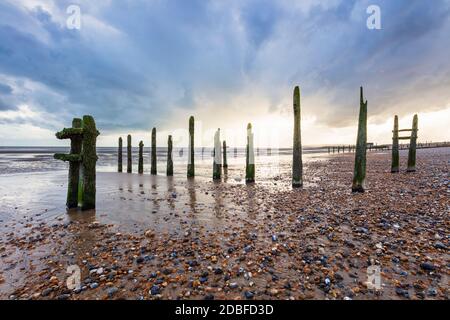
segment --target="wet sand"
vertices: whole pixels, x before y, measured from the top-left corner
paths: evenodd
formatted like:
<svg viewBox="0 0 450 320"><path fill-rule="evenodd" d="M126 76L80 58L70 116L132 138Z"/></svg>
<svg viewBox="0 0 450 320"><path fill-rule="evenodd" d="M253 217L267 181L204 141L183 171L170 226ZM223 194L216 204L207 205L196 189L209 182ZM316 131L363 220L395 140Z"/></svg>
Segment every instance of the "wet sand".
<svg viewBox="0 0 450 320"><path fill-rule="evenodd" d="M2 212L0 219L0 299L296 299L448 299L449 256L448 252L450 203L449 168L450 148L417 150L417 173L390 174L390 153L368 153L367 192L363 194L351 194L351 188L354 154L335 155L324 161L311 159L305 163L305 189L296 191L290 188L290 157L282 158L276 169L261 165L257 169L257 184L245 186L240 179L243 167L231 166L222 183L212 182L205 174L191 181L180 175L173 178L99 172L97 179L97 212L65 212L66 171L1 176ZM66 288L67 266L77 264L82 270L82 290L71 291ZM382 289L378 291L366 289L367 269L371 264L381 267ZM407 153L402 151L401 162L405 167Z"/></svg>

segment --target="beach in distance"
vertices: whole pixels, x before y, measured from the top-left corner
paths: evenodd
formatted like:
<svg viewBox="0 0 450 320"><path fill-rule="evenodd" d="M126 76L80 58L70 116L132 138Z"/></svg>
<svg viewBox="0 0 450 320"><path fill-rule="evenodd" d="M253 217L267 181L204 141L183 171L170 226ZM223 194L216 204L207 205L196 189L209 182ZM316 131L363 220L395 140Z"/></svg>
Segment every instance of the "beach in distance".
<svg viewBox="0 0 450 320"><path fill-rule="evenodd" d="M2 196L2 214L0 218L0 299L217 299L449 299L448 285L449 267L448 253L450 177L450 148L417 149L417 171L409 174L402 169L397 175L390 172L391 151L372 151L367 154L366 193L351 193L355 153L328 154L326 149L304 149L304 188L292 189L291 172L292 150L255 150L256 184L245 184L245 149L228 150L229 168L224 168L221 181L212 181L212 149L196 148L196 178L186 179L187 150L174 149L174 177L165 176L165 149L158 150L158 175L138 174L135 162L132 173L117 173L117 148L98 148L96 210L82 212L75 209L66 212L67 164L52 158L55 148L1 148L0 153L0 192ZM67 287L70 266L80 269L82 283L79 289L71 290ZM368 270L378 271L381 281L379 290L368 286ZM400 163L405 164L408 150L400 150ZM150 162L147 149L143 161Z"/></svg>

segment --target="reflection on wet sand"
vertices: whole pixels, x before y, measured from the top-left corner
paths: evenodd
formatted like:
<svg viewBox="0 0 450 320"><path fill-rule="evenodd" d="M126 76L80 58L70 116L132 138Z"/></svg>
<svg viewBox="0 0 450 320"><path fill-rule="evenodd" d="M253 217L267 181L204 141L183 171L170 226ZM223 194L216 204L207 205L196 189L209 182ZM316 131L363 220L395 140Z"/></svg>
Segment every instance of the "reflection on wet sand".
<svg viewBox="0 0 450 320"><path fill-rule="evenodd" d="M196 213L196 200L197 202L196 195L196 191L195 178L188 178L187 181L187 188L189 196L189 206L191 210L191 213L195 215Z"/></svg>

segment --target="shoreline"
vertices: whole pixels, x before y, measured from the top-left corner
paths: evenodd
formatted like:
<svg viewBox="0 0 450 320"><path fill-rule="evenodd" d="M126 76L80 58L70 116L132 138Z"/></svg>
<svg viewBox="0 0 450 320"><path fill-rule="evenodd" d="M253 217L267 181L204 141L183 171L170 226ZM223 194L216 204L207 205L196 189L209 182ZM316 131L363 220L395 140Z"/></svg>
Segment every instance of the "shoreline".
<svg viewBox="0 0 450 320"><path fill-rule="evenodd" d="M390 175L390 152L368 152L367 179L367 193L351 195L351 181L354 153L332 154L326 161L312 160L305 163L305 188L301 190L290 189L290 162L283 162L278 174L251 185L236 181L232 183L216 183L201 177L195 179L156 177L99 172L99 201L96 213L64 213L66 172L51 174L39 185L50 194L45 204L39 199L24 199L22 204L13 204L21 214L2 217L0 298L41 299L275 299L448 299L448 243L449 225L448 212L450 148L417 150L418 172ZM80 265L85 289L76 294L65 287L67 265ZM380 265L384 288L379 292L366 289L366 270L369 265ZM231 182L238 173L230 169ZM405 163L405 153L401 151L401 164Z"/></svg>

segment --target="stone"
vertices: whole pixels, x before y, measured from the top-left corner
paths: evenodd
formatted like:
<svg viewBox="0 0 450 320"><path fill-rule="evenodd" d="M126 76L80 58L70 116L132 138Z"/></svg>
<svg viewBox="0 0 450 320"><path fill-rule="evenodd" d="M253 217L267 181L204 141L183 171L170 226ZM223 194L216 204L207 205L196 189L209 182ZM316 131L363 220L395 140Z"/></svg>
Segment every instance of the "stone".
<svg viewBox="0 0 450 320"><path fill-rule="evenodd" d="M250 291L245 291L244 294L245 298L248 299L253 299L254 297L254 293Z"/></svg>
<svg viewBox="0 0 450 320"><path fill-rule="evenodd" d="M151 287L150 294L152 295L156 295L160 294L160 287L156 285L155 285Z"/></svg>
<svg viewBox="0 0 450 320"><path fill-rule="evenodd" d="M426 271L434 271L436 268L433 264L429 263L421 263L420 265L421 269L425 270Z"/></svg>
<svg viewBox="0 0 450 320"><path fill-rule="evenodd" d="M111 297L115 295L119 290L117 287L110 287L112 288L108 288L107 291L108 296Z"/></svg>

